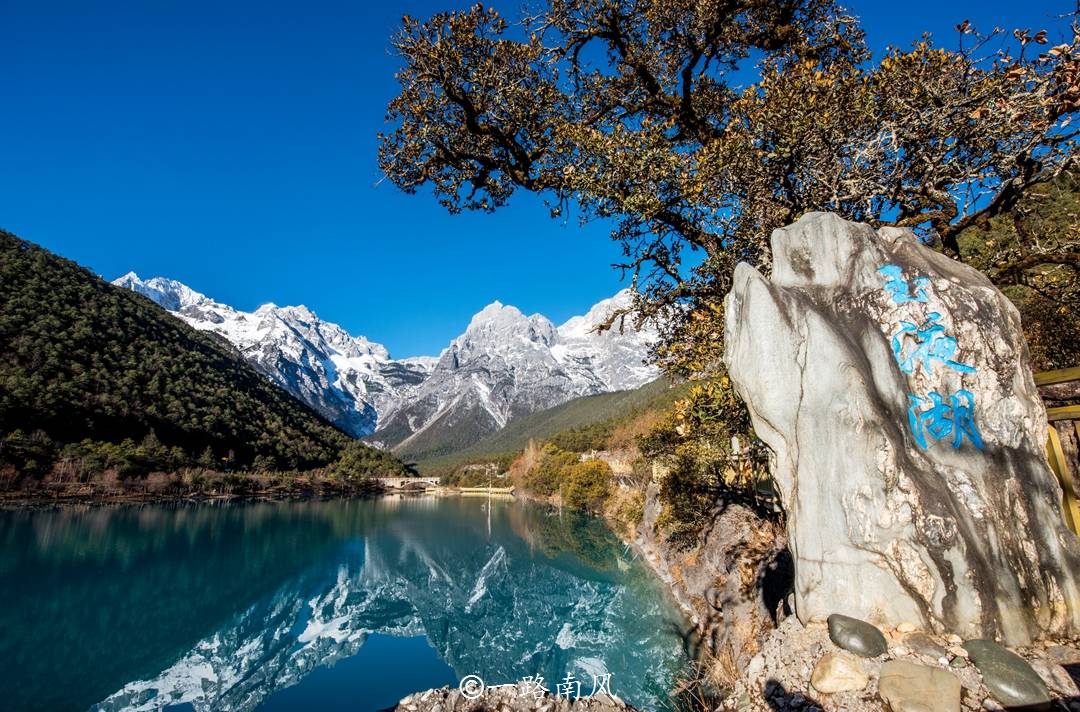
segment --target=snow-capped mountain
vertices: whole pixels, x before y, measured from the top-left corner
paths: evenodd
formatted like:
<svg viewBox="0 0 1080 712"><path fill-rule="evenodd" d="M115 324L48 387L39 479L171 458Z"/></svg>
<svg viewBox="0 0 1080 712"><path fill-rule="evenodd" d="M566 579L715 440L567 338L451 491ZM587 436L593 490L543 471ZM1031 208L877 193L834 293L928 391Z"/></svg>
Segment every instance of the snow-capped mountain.
<svg viewBox="0 0 1080 712"><path fill-rule="evenodd" d="M543 315L526 316L516 308L495 302L474 316L464 334L453 340L425 380L410 395L407 401L381 421L375 436L396 445L397 449L418 458L440 455L464 447L505 426L511 419L558 405L575 397L638 387L658 377L655 368L642 364L654 334L632 330L592 333L593 326L604 321L613 310L628 303L632 295L625 291L596 305L584 316L574 317L558 328Z"/></svg>
<svg viewBox="0 0 1080 712"><path fill-rule="evenodd" d="M372 440L415 456L437 454L464 446L505 425L512 418L554 406L579 396L635 388L657 378L657 369L642 363L656 334L652 329L615 328L601 333L592 330L616 309L628 304L633 295L627 289L595 305L585 315L571 318L558 328L543 315L526 316L517 309L494 301L473 317L467 329L437 356L393 360L384 347L361 336L351 336L338 325L321 320L308 307L267 304L249 313L218 302L174 280L158 277L144 281L131 272L112 283L145 295L195 328L220 334L266 376L354 436L372 435Z"/></svg>

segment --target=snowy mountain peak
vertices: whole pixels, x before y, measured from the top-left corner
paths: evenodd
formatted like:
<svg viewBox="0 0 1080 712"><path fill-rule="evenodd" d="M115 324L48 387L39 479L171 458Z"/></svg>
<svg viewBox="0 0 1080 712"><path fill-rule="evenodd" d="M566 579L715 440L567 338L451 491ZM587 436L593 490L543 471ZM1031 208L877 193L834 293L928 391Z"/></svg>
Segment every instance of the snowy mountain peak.
<svg viewBox="0 0 1080 712"><path fill-rule="evenodd" d="M602 332L594 332L597 326L607 321L616 310L628 308L632 305L634 297L633 291L629 289L624 289L611 297L597 302L585 315L572 317L557 328L561 337L575 339L588 337L590 333L604 333ZM628 318L621 326L625 328L631 326L630 320ZM617 321L612 327L616 331L621 327Z"/></svg>
<svg viewBox="0 0 1080 712"><path fill-rule="evenodd" d="M180 282L162 277L155 277L145 281L139 278L137 274L132 271L112 283L116 285L123 287L144 295L170 311L175 311L185 307L210 301L206 296L191 289Z"/></svg>
<svg viewBox="0 0 1080 712"><path fill-rule="evenodd" d="M557 337L554 325L544 316L537 314L526 316L517 308L497 301L487 306L472 318L465 332L451 343L451 348L456 347L467 350L475 350L476 347L502 349L521 339L531 343L552 345Z"/></svg>
<svg viewBox="0 0 1080 712"><path fill-rule="evenodd" d="M495 300L473 316L464 332L452 341L439 357L424 356L392 360L385 347L362 336L352 336L337 324L321 320L309 307L263 304L251 313L215 301L177 281L159 277L144 281L131 271L113 283L143 294L197 329L218 332L266 376L354 436L373 434L380 442L421 453L427 441L438 441L447 429L458 429L453 441L461 447L502 426L515 417L554 406L578 396L638 387L658 377L657 368L643 363L656 333L631 329L592 332L615 309L631 304L633 293L626 289L594 305L585 315L573 317L558 328L542 314L526 315L516 307Z"/></svg>

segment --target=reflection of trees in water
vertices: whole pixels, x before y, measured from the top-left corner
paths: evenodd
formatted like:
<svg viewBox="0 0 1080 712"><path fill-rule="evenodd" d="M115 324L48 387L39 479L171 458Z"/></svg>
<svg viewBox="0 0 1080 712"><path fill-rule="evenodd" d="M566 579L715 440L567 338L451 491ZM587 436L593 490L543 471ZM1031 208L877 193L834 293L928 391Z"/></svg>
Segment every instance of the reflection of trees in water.
<svg viewBox="0 0 1080 712"><path fill-rule="evenodd" d="M527 542L532 549L551 559L576 562L584 572L601 573L617 577L628 565L625 546L603 522L595 517L571 510L560 511L555 508L538 505L511 508L510 524L515 533Z"/></svg>

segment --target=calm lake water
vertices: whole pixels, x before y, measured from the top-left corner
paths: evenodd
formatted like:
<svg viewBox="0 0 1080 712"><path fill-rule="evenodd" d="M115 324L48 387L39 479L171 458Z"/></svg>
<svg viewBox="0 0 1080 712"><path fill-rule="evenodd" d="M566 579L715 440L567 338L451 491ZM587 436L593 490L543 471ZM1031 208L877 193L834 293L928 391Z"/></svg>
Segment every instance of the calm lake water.
<svg viewBox="0 0 1080 712"><path fill-rule="evenodd" d="M542 675L551 690L571 672L589 693L594 675L609 673L612 691L640 707L662 707L674 676L685 663L681 619L660 584L599 520L519 502L479 498L391 497L366 501L141 505L0 512L0 699L5 710L379 710L418 689L457 683L465 675L478 675L488 684L513 683L528 675Z"/></svg>

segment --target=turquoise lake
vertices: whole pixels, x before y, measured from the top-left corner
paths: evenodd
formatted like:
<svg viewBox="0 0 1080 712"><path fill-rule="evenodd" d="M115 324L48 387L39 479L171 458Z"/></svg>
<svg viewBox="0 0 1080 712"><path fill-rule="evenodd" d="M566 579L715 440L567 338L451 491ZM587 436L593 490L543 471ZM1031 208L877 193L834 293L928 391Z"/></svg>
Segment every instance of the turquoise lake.
<svg viewBox="0 0 1080 712"><path fill-rule="evenodd" d="M662 585L598 519L512 500L426 496L364 500L87 506L0 512L0 697L6 710L381 710L417 689L456 684L466 675L477 675L488 685L513 683L538 674L550 690L572 673L587 696L595 679L609 674L611 691L639 707L663 708L674 679L685 666L684 623Z"/></svg>

